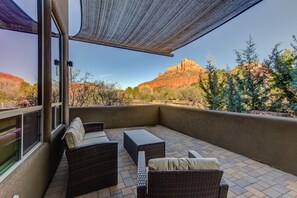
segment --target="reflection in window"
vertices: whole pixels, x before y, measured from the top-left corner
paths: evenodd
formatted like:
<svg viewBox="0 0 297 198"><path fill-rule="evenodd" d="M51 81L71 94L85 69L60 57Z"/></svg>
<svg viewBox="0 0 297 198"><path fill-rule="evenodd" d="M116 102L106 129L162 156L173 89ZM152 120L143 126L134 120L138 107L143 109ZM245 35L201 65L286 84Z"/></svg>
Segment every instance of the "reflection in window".
<svg viewBox="0 0 297 198"><path fill-rule="evenodd" d="M60 73L61 75L61 69L60 50L60 34L54 32L52 35L51 44L52 50L51 48L52 60L52 103L57 103L61 101L60 94L60 90L61 78ZM56 26L53 20L52 21L52 26L55 27L51 29L55 30Z"/></svg>
<svg viewBox="0 0 297 198"><path fill-rule="evenodd" d="M0 120L0 175L4 172L16 162L20 159L21 155L21 116L15 116L13 117L12 117Z"/></svg>
<svg viewBox="0 0 297 198"><path fill-rule="evenodd" d="M38 112L35 112L24 114L24 118L23 133L24 154L25 154L35 145L40 141L40 132L39 134L40 128L40 124L39 126L40 120L40 111L36 111Z"/></svg>
<svg viewBox="0 0 297 198"><path fill-rule="evenodd" d="M38 84L38 71L39 67L38 62L39 57L38 50L38 34L37 11L37 1L29 1L16 0L12 1L8 0L0 3L4 3L9 6L4 7L1 11L0 20L0 84L0 170L0 176L15 163L23 158L25 154L37 144L41 140L40 121L42 106L38 106L38 91L41 87ZM13 8L14 17L8 17L8 20L1 20L11 15L12 11ZM18 110L7 112L2 111L16 109ZM34 108L21 109L25 107L32 107L37 106Z"/></svg>
<svg viewBox="0 0 297 198"><path fill-rule="evenodd" d="M34 106L38 105L38 36L34 34L23 33L0 29L0 61L0 109L11 109L27 107Z"/></svg>
<svg viewBox="0 0 297 198"><path fill-rule="evenodd" d="M62 67L61 58L61 35L56 24L54 20L52 18L51 22L52 32L51 46L52 62L52 130L54 131L57 127L61 125L62 122L61 117L62 119L61 103L62 99L61 98L61 72L62 70L61 65Z"/></svg>
<svg viewBox="0 0 297 198"><path fill-rule="evenodd" d="M37 9L37 1L30 1L30 3L19 0L15 0L13 1L5 1L0 3L7 6L2 7L0 18L0 76L0 110L4 110L35 106L37 105L38 98L37 94L38 84L38 46ZM10 13L14 13L12 18Z"/></svg>

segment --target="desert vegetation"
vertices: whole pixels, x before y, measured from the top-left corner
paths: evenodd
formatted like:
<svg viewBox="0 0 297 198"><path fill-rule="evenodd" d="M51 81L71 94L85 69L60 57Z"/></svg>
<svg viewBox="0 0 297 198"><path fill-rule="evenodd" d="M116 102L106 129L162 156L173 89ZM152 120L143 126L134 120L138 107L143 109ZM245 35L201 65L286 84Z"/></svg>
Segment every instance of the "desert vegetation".
<svg viewBox="0 0 297 198"><path fill-rule="evenodd" d="M251 36L246 42L246 46L239 50L235 50L237 66L231 68L219 69L215 63L215 57L210 55L207 58L207 64L204 69L193 61L184 58L178 65L169 67L164 74L159 74L157 78L149 82L145 82L135 87L128 87L123 90L118 82L107 82L100 79L95 79L91 73L81 74L80 69L75 69L71 72L69 86L69 105L78 107L85 106L117 106L121 105L156 104L167 104L193 107L203 109L227 111L231 112L264 113L285 116L297 117L297 41L295 36L292 37L291 48L282 49L280 43L276 44L264 60L260 61L256 49L256 45ZM37 98L38 87L36 83L32 85L17 77L5 73L1 73L0 90L0 104L13 104L13 108L31 106L37 105ZM60 91L57 82L53 82L52 103L59 102L59 95Z"/></svg>
<svg viewBox="0 0 297 198"><path fill-rule="evenodd" d="M2 73L0 71L0 108L3 109L17 108L24 107L33 106L37 105L38 99L37 94L38 96L38 85L37 83L32 85L26 82L22 79L11 75L10 74Z"/></svg>
<svg viewBox="0 0 297 198"><path fill-rule="evenodd" d="M80 76L80 70L76 69L78 70L73 71L70 78L69 87L69 105L78 107L85 106L116 106L129 104L129 99L125 93L117 82L107 82L95 79L91 73L87 72L82 77L78 77Z"/></svg>
<svg viewBox="0 0 297 198"><path fill-rule="evenodd" d="M194 74L192 70L187 71L186 60L183 60L176 68L170 67L163 75L159 73L158 78L150 82L147 82L135 87L129 87L122 91L118 83L111 83L98 80L93 80L93 76L88 72L82 78L78 78L79 74L79 69L72 76L70 86L70 106L85 106L102 105L106 106L123 105L132 105L152 103L155 104L166 104L195 107L203 109L218 110L234 112L263 113L286 116L297 116L297 41L294 35L290 49L281 49L280 43L276 44L265 60L260 61L259 56L256 51L256 45L251 36L246 42L246 46L243 49L235 51L237 65L233 68L218 69L215 64L215 58L210 55L207 58L206 70L194 68ZM179 86L169 84L175 78L179 78L179 82L186 81L176 74L174 70L179 70L192 78L195 76L196 82ZM193 63L190 63L190 68L193 68ZM162 87L162 81L166 82Z"/></svg>

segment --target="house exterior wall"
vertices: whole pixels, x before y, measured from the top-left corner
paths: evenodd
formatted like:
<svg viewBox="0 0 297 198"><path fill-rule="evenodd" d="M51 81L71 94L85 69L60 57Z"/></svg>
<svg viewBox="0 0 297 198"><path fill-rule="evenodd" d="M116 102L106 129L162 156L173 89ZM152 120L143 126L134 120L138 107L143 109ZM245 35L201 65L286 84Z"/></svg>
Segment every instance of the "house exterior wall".
<svg viewBox="0 0 297 198"><path fill-rule="evenodd" d="M39 22L42 26L39 30L39 63L42 68L39 74L42 80L39 83L43 85L42 90L39 94L43 96L41 101L43 109L43 122L41 131L43 139L39 146L22 161L21 160L14 170L0 182L0 197L13 197L14 195L18 195L23 198L37 198L43 196L54 173L59 163L64 150L61 140L65 130L65 125L59 127L56 131L52 132L52 105L51 101L52 97L51 92L52 89L51 84L52 82L51 69L51 15L53 14L58 23L63 35L63 45L62 49L63 65L63 78L62 80L64 85L63 92L68 93L68 67L67 63L68 59L68 0L59 1L57 0L40 0L42 3L42 8L40 6L40 11L42 10L42 17L39 18ZM63 99L64 106L63 107L63 123L67 124L68 116L68 95L69 94L64 94Z"/></svg>
<svg viewBox="0 0 297 198"><path fill-rule="evenodd" d="M51 178L49 173L50 167L50 156L49 158L50 145L47 143L42 143L42 145L35 150L23 163L8 176L0 183L0 193L1 197L7 198L11 198L15 195L19 195L19 197L23 198L27 198L42 197L46 189Z"/></svg>
<svg viewBox="0 0 297 198"><path fill-rule="evenodd" d="M273 117L236 113L201 110L188 108L168 106L160 106L160 124L166 127L207 142L267 164L293 174L297 175L297 146L296 142L297 138L297 119Z"/></svg>

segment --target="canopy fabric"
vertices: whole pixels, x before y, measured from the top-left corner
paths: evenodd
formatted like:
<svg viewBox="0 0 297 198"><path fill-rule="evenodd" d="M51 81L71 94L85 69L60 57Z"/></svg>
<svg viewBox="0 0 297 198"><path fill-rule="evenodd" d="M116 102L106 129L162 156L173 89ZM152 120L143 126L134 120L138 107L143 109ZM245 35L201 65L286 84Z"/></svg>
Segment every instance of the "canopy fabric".
<svg viewBox="0 0 297 198"><path fill-rule="evenodd" d="M38 31L38 26L36 21L35 21L31 18L20 8L11 0L1 0L0 3L0 28L5 29L30 33L35 33L35 35Z"/></svg>
<svg viewBox="0 0 297 198"><path fill-rule="evenodd" d="M172 56L171 52L189 43L211 31L228 21L262 0L81 0L81 5L82 17L81 28L77 35L74 36L70 39L111 46Z"/></svg>

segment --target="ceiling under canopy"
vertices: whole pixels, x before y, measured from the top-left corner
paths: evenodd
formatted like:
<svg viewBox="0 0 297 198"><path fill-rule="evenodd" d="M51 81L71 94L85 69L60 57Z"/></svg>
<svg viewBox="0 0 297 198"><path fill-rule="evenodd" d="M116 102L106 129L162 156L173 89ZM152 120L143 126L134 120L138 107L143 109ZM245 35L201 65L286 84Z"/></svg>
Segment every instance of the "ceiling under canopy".
<svg viewBox="0 0 297 198"><path fill-rule="evenodd" d="M111 46L165 55L172 56L171 52L189 43L211 31L253 6L262 0L81 0L81 7L82 15L81 28L77 35L70 39Z"/></svg>

